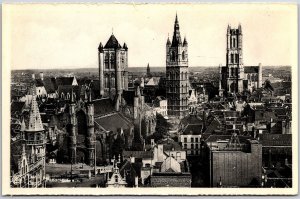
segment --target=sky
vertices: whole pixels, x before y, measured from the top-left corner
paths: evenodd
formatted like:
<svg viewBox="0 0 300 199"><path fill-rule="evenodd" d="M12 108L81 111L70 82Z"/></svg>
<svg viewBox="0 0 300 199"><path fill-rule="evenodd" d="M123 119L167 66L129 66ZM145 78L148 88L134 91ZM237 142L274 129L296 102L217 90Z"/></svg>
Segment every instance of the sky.
<svg viewBox="0 0 300 199"><path fill-rule="evenodd" d="M225 65L226 57L226 31L228 23L233 27L237 27L240 22L242 26L243 36L243 49L244 65L256 65L260 63L264 65L293 65L297 59L297 9L295 5L283 4L207 4L93 4L89 5L83 4L23 4L3 5L3 49L12 69L56 68L83 68L88 67L96 68L98 64L97 49L100 42L105 45L112 32L122 46L125 41L129 49L128 51L129 67L145 67L148 63L152 66L165 66L166 48L166 42L169 34L171 40L176 12L177 12L182 37L186 36L189 46L188 50L189 56L189 66L217 66L221 64Z"/></svg>

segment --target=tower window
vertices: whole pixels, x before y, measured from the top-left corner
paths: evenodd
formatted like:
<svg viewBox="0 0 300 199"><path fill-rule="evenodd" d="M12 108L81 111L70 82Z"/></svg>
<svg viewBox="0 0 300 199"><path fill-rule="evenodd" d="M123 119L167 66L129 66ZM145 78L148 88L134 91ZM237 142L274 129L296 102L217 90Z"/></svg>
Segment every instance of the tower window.
<svg viewBox="0 0 300 199"><path fill-rule="evenodd" d="M171 61L175 61L175 52L173 51L171 51Z"/></svg>
<svg viewBox="0 0 300 199"><path fill-rule="evenodd" d="M182 54L182 60L185 60L185 51L183 51Z"/></svg>
<svg viewBox="0 0 300 199"><path fill-rule="evenodd" d="M235 62L238 63L239 61L239 54L235 54Z"/></svg>
<svg viewBox="0 0 300 199"><path fill-rule="evenodd" d="M229 55L231 56L231 63L234 63L234 55L233 54Z"/></svg>
<svg viewBox="0 0 300 199"><path fill-rule="evenodd" d="M237 39L233 38L233 47L236 47L236 40Z"/></svg>

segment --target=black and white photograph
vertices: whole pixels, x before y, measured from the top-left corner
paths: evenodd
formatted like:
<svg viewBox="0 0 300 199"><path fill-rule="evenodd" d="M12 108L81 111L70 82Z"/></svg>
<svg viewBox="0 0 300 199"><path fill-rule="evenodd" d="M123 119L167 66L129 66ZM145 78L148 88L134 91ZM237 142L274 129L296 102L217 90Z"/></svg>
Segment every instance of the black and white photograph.
<svg viewBox="0 0 300 199"><path fill-rule="evenodd" d="M25 4L3 4L2 9L3 62L2 73L2 174L3 194L8 195L70 195L215 195L235 194L266 195L272 194L289 195L298 194L298 90L298 20L297 5L285 3L210 3L162 3L150 4L146 3L52 4Z"/></svg>

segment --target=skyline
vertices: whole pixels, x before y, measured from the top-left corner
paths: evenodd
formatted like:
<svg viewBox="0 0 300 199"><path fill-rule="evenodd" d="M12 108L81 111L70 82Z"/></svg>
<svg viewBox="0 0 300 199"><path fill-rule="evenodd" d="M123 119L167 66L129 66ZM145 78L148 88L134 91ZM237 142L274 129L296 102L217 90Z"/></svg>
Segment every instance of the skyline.
<svg viewBox="0 0 300 199"><path fill-rule="evenodd" d="M288 12L291 5L284 5L274 4L270 5L262 4L249 4L246 9L243 4L175 4L171 6L167 4L123 4L113 8L118 15L111 13L113 5L109 4L96 4L83 6L79 4L71 5L60 4L52 5L23 5L5 5L3 21L4 21L3 38L10 38L5 43L9 46L11 69L35 69L39 68L50 69L58 69L63 67L67 69L76 68L94 68L98 67L97 50L100 41L104 46L113 31L120 44L126 43L129 49L129 67L146 67L148 63L152 66L159 67L165 67L165 47L168 36L172 37L176 11L178 15L181 37L186 36L189 46L189 66L212 66L225 65L226 53L226 32L228 24L236 28L240 22L243 30L243 48L244 66L261 64L266 65L288 65L292 66L297 57L297 44L293 38L297 38L297 12ZM276 41L276 48L270 48Z"/></svg>

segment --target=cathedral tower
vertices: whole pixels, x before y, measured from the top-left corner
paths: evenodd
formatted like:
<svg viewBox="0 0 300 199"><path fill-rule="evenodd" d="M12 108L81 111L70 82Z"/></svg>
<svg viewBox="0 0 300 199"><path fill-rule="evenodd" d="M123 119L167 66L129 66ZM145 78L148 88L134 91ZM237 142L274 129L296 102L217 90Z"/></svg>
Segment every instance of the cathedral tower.
<svg viewBox="0 0 300 199"><path fill-rule="evenodd" d="M134 118L134 130L133 149L135 150L139 150L137 151L143 150L143 138L141 132L141 128L142 114L144 107L144 96L141 95L140 87L138 85L136 88L134 100L133 116Z"/></svg>
<svg viewBox="0 0 300 199"><path fill-rule="evenodd" d="M96 138L94 130L94 105L91 98L91 91L89 91L89 95L88 100L86 107L87 119L87 140L88 158L88 164L91 166L93 166L95 162L95 142Z"/></svg>
<svg viewBox="0 0 300 199"><path fill-rule="evenodd" d="M123 90L128 90L128 49L126 43L122 46L119 43L115 36L112 34L104 47L103 47L102 43L99 44L98 51L99 70L100 92L100 97L110 97L115 98L117 104L120 104L121 97ZM118 112L119 107L116 107Z"/></svg>
<svg viewBox="0 0 300 199"><path fill-rule="evenodd" d="M227 50L226 54L227 80L227 86L226 90L231 93L242 92L243 90L244 68L243 64L242 43L242 36L243 38L241 25L238 26L238 29L234 29L229 25L228 24L227 31Z"/></svg>
<svg viewBox="0 0 300 199"><path fill-rule="evenodd" d="M189 82L188 73L189 75L188 68L188 43L185 37L183 42L182 42L179 28L179 24L178 19L176 14L173 37L171 43L168 37L166 48L166 96L168 100L168 114L171 115L178 116L182 118L188 114L188 104Z"/></svg>

